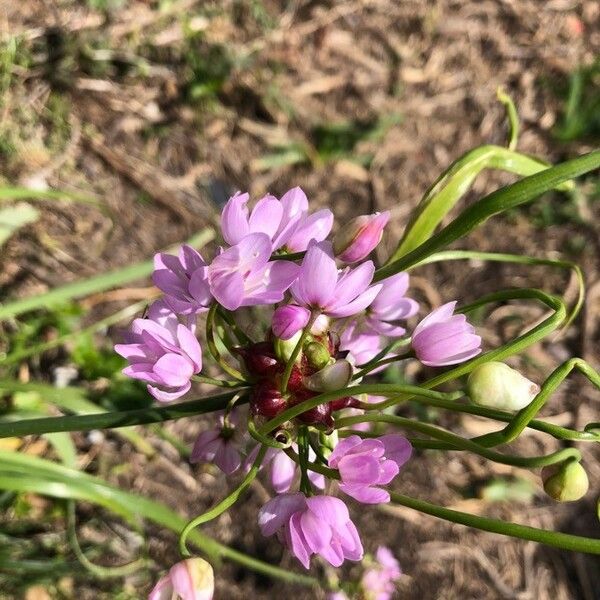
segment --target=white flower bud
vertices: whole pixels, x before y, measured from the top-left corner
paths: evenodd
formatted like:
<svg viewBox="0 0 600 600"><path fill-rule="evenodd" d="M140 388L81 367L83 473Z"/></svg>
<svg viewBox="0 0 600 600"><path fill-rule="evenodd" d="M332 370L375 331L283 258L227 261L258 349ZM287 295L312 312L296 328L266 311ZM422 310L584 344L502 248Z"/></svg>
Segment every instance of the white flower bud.
<svg viewBox="0 0 600 600"><path fill-rule="evenodd" d="M325 392L338 390L346 386L351 380L353 369L351 364L346 359L340 359L310 376L303 378L303 384L307 389L317 392Z"/></svg>
<svg viewBox="0 0 600 600"><path fill-rule="evenodd" d="M475 368L469 376L467 387L469 396L473 403L491 408L514 411L522 409L530 403L540 390L539 386L522 375L516 370L501 362L490 361Z"/></svg>

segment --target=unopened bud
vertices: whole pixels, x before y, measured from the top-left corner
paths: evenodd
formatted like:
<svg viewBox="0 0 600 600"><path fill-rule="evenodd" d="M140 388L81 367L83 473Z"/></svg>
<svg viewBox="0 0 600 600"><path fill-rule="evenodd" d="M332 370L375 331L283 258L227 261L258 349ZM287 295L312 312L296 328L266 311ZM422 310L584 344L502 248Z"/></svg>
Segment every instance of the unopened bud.
<svg viewBox="0 0 600 600"><path fill-rule="evenodd" d="M159 580L148 596L148 600L163 600L167 598L177 600L212 600L214 593L214 575L212 567L208 562L201 558L196 557L181 561L173 566L166 575Z"/></svg>
<svg viewBox="0 0 600 600"><path fill-rule="evenodd" d="M307 359L309 365L317 369L322 369L330 363L331 356L327 348L318 342L310 342L304 346L303 352Z"/></svg>
<svg viewBox="0 0 600 600"><path fill-rule="evenodd" d="M337 390L343 388L350 382L353 372L352 365L346 360L342 359L324 368L310 376L303 379L303 383L306 388L312 391L319 392L325 392Z"/></svg>
<svg viewBox="0 0 600 600"><path fill-rule="evenodd" d="M474 403L486 407L513 411L522 409L530 403L540 390L539 386L522 375L516 370L503 363L491 361L474 368L468 379L468 395Z"/></svg>
<svg viewBox="0 0 600 600"><path fill-rule="evenodd" d="M589 486L589 481L586 471L578 461L572 460L556 465L551 465L543 468L541 474L545 491L549 496L558 501L563 502L575 501L580 499L587 493Z"/></svg>
<svg viewBox="0 0 600 600"><path fill-rule="evenodd" d="M310 319L310 311L303 307L291 304L277 308L274 312L272 319L272 330L275 336L284 340L288 340L302 330L308 323Z"/></svg>
<svg viewBox="0 0 600 600"><path fill-rule="evenodd" d="M337 233L334 238L333 245L334 252L338 259L347 263L353 263L361 260L368 256L373 249L378 245L381 240L384 228L387 224L390 218L390 212L386 211L382 213L375 213L371 215L362 215L352 220Z"/></svg>

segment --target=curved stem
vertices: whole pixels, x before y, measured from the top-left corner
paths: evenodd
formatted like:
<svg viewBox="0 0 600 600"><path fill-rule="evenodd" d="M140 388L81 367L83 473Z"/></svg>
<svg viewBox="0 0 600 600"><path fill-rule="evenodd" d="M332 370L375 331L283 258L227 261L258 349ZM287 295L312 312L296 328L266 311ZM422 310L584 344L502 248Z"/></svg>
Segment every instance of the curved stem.
<svg viewBox="0 0 600 600"><path fill-rule="evenodd" d="M471 414L499 421L510 422L515 418L515 413L480 406L473 404L463 404L447 400L422 397L414 397L409 401L420 404L450 410L455 412ZM540 420L532 419L527 423L527 427L536 430L549 434L555 438L567 441L596 442L600 441L600 432L586 431L579 431L559 426ZM379 410L384 402L378 403L361 403L360 408L366 411ZM484 445L483 440L485 436L473 438L473 440Z"/></svg>
<svg viewBox="0 0 600 600"><path fill-rule="evenodd" d="M213 303L208 313L206 321L206 331L207 345L210 353L216 362L220 365L223 370L236 379L243 382L245 381L243 376L240 371L229 365L222 357L217 347L215 340L214 321L216 312L218 307L218 303Z"/></svg>
<svg viewBox="0 0 600 600"><path fill-rule="evenodd" d="M443 507L421 500L390 491L391 500L395 503L444 520L490 532L536 542L562 549L595 554L600 554L600 539L589 538L557 532L548 531L528 526L467 513Z"/></svg>
<svg viewBox="0 0 600 600"><path fill-rule="evenodd" d="M198 526L211 520L217 517L230 508L236 502L249 486L258 473L266 451L266 446L261 446L257 456L249 472L239 486L216 506L188 522L180 534L179 543L179 549L182 556L187 557L192 555L187 548L186 542L190 532Z"/></svg>
<svg viewBox="0 0 600 600"><path fill-rule="evenodd" d="M268 447L277 449L284 450L290 447L292 443L291 435L287 434L288 438L286 442L280 442L272 437L266 435L262 435L257 429L252 417L247 422L248 431L252 437L261 444Z"/></svg>
<svg viewBox="0 0 600 600"><path fill-rule="evenodd" d="M77 535L76 524L76 502L73 500L67 500L67 536L71 547L77 559L86 570L99 579L105 579L125 577L134 573L149 564L145 559L139 558L127 564L113 567L107 567L96 564L89 560L81 548Z"/></svg>
<svg viewBox="0 0 600 600"><path fill-rule="evenodd" d="M428 424L402 417L384 414L374 415L365 414L358 416L342 418L335 424L339 427L351 426L363 422L379 422L387 423L424 434L432 438L453 445L455 450L466 450L498 463L527 468L535 468L558 463L570 458L581 459L581 454L576 448L566 448L545 456L523 457L508 455L493 451L472 441L461 437L448 431Z"/></svg>
<svg viewBox="0 0 600 600"><path fill-rule="evenodd" d="M559 327L566 317L566 308L562 299L539 290L526 288L527 289L506 290L489 294L470 304L461 308L458 312L467 313L484 305L492 303L518 299L536 299L552 309L554 313L531 330L508 343L500 347L485 353L421 384L423 388L431 389L468 373L478 366L492 360L501 360L518 353L543 338L551 332ZM382 408L396 404L400 400L410 400L412 396L405 395L391 398Z"/></svg>

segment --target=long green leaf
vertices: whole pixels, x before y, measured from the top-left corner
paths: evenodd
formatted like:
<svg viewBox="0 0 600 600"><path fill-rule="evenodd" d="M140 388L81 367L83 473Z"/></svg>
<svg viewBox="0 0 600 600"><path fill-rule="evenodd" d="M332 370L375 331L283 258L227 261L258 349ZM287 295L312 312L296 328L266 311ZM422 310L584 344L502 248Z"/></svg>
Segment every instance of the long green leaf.
<svg viewBox="0 0 600 600"><path fill-rule="evenodd" d="M439 232L402 257L389 263L377 270L373 281L379 281L406 269L461 238L492 216L506 211L531 201L537 197L563 183L600 167L600 151L595 151L555 166L506 186L486 196L467 208L453 221Z"/></svg>
<svg viewBox="0 0 600 600"><path fill-rule="evenodd" d="M17 230L26 225L35 222L39 217L39 212L32 207L26 204L19 204L17 205L0 209L0 247L4 244Z"/></svg>
<svg viewBox="0 0 600 600"><path fill-rule="evenodd" d="M143 262L77 282L54 289L44 294L27 298L0 306L0 320L17 316L25 312L63 303L76 298L80 298L90 294L100 292L123 285L132 281L144 278L151 274L153 269L153 260ZM212 229L205 229L186 242L191 245L197 247L202 247L213 239L215 234Z"/></svg>
<svg viewBox="0 0 600 600"><path fill-rule="evenodd" d="M414 249L431 235L443 218L469 189L479 174L486 169L497 169L523 176L529 176L549 168L549 164L538 159L495 145L485 145L470 151L458 159L444 172L427 192L417 207L395 251L387 262L396 260ZM573 183L565 182L557 185L558 189L573 189Z"/></svg>
<svg viewBox="0 0 600 600"><path fill-rule="evenodd" d="M63 466L44 459L20 454L16 452L0 451L0 488L6 490L34 492L39 494L74 500L86 500L105 507L136 525L141 517L178 533L185 527L187 520L164 505L140 495L118 489L98 478ZM312 586L318 584L314 578L276 567L225 546L206 536L197 530L190 532L189 541L215 560L222 558L233 560L253 570L291 583Z"/></svg>
<svg viewBox="0 0 600 600"><path fill-rule="evenodd" d="M0 202L4 201L19 200L41 201L52 200L69 200L88 204L100 207L102 203L95 199L81 194L67 191L53 190L36 190L24 187L8 186L0 186Z"/></svg>

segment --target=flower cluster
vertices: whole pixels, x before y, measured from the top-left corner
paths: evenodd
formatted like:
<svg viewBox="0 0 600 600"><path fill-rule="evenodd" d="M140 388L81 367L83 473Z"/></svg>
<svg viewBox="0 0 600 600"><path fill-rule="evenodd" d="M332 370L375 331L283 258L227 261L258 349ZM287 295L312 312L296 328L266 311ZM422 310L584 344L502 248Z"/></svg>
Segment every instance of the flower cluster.
<svg viewBox="0 0 600 600"><path fill-rule="evenodd" d="M390 215L386 212L358 217L339 230L333 240L329 240L334 215L327 208L310 214L307 199L301 188L294 188L278 199L268 194L248 210L249 195L238 193L228 200L220 219L224 244L210 262L189 246L183 246L177 256L157 254L153 281L164 296L150 307L147 317L135 320L125 342L115 349L130 362L124 373L147 383L149 392L160 402L171 402L187 393L194 379L240 389L217 423L200 434L192 451L191 462L212 462L227 475L249 470L261 456L260 468L268 472L275 495L259 512L259 526L264 536L275 536L307 569L314 554L337 567L347 560L362 560L363 546L343 500L322 493L327 479L337 480L340 492L363 504L389 503L387 487L410 457L412 445L398 433L363 440L360 425L353 433L336 429L336 415L353 414L369 408L369 399L352 392L366 374L376 373L390 361L416 359L431 367L457 364L480 353L481 340L463 314L455 314L455 302L446 303L429 314L408 335L408 322L419 313L419 303L408 297L409 275L401 272L378 281L374 263L367 258L380 241ZM211 359L237 378L232 383L199 375L203 367L202 352L196 333L197 319L206 317L206 340ZM264 317L254 310L244 312L253 319L253 335L261 318L269 323L258 340L251 340L239 322L242 307L263 307ZM285 411L314 399L318 400L265 434L256 430ZM259 455L260 444L243 445L249 434L273 448ZM397 574L392 568L386 578L374 573L371 578L392 582ZM335 397L319 403L318 396L331 391ZM248 403L247 429L242 405Z"/></svg>

